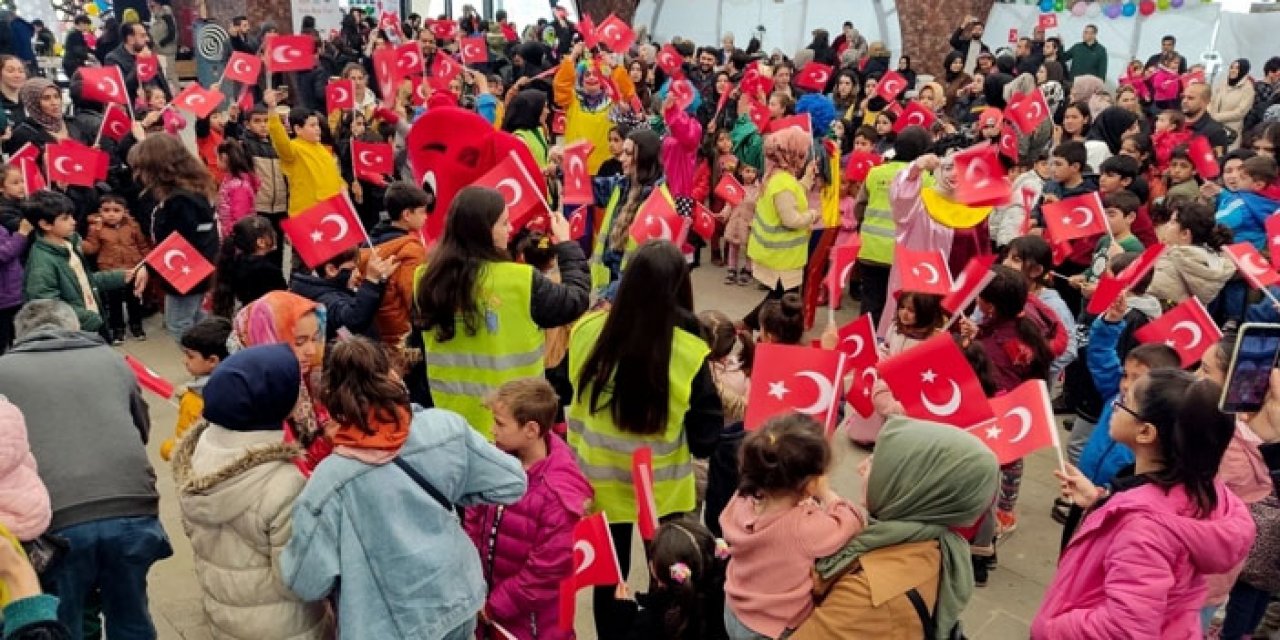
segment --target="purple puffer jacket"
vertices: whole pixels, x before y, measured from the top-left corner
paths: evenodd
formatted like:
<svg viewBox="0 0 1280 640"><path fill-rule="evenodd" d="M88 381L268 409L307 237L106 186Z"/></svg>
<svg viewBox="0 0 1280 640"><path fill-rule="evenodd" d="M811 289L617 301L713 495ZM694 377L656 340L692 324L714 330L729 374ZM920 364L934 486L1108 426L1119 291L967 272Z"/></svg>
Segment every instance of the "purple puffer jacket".
<svg viewBox="0 0 1280 640"><path fill-rule="evenodd" d="M479 552L490 591L486 606L487 615L521 640L543 639L571 640L575 633L559 629L558 591L560 582L572 573L572 532L593 497L592 488L578 468L569 447L558 437L551 434L549 456L527 469L528 489L524 497L512 506L484 505L467 509L464 525Z"/></svg>
<svg viewBox="0 0 1280 640"><path fill-rule="evenodd" d="M27 237L7 231L4 227L0 225L0 309L7 309L20 306L23 302L23 277L22 254L27 244Z"/></svg>

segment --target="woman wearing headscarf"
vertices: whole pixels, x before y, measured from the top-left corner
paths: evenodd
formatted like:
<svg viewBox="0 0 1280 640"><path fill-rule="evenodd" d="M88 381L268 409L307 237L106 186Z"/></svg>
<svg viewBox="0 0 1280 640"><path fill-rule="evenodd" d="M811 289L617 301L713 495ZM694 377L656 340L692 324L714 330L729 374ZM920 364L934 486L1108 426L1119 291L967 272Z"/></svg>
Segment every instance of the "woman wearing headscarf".
<svg viewBox="0 0 1280 640"><path fill-rule="evenodd" d="M871 523L838 552L817 562L815 582L816 606L809 618L790 637L794 640L810 640L841 637L898 639L949 638L970 598L974 586L968 543L952 529L972 525L989 507L997 491L997 462L990 449L974 436L953 427L901 417L889 418L876 443L876 455L865 475L866 505ZM919 611L915 602L922 604L928 616Z"/></svg>
<svg viewBox="0 0 1280 640"><path fill-rule="evenodd" d="M1231 63L1224 78L1213 90L1208 109L1210 116L1229 129L1234 132L1236 141L1233 146L1237 145L1241 134L1245 116L1249 113L1254 101L1255 89L1252 78L1249 77L1250 63L1247 59L1241 58Z"/></svg>
<svg viewBox="0 0 1280 640"><path fill-rule="evenodd" d="M19 92L19 98L27 117L15 127L11 137L4 143L3 148L6 153L11 154L22 148L27 142L32 144L42 153L47 144L60 142L72 139L80 139L81 134L70 121L64 118L62 96L61 91L53 81L40 77L27 79ZM42 161L37 158L37 165Z"/></svg>
<svg viewBox="0 0 1280 640"><path fill-rule="evenodd" d="M1082 75L1073 79L1070 89L1070 103L1076 103L1083 102L1087 104L1092 97L1100 91L1106 91L1105 81L1095 76L1089 75Z"/></svg>
<svg viewBox="0 0 1280 640"><path fill-rule="evenodd" d="M965 60L964 55L956 50L948 53L944 60L942 82L947 105L955 105L970 98L970 88L973 83L972 77L963 71Z"/></svg>
<svg viewBox="0 0 1280 640"><path fill-rule="evenodd" d="M812 34L813 38L807 49L813 52L813 61L824 65L833 66L838 62L838 58L836 49L829 45L829 32L825 29L813 29Z"/></svg>
<svg viewBox="0 0 1280 640"><path fill-rule="evenodd" d="M518 92L507 105L502 122L502 129L514 135L523 141L540 168L545 169L549 158L550 144L545 131L546 118L548 113L547 96L543 91L532 89L525 89Z"/></svg>
<svg viewBox="0 0 1280 640"><path fill-rule="evenodd" d="M916 88L917 77L917 73L912 67L912 60L910 56L902 55L899 60L897 71L906 81L906 90L910 91Z"/></svg>
<svg viewBox="0 0 1280 640"><path fill-rule="evenodd" d="M1119 153L1123 137L1131 131L1136 131L1137 117L1132 111L1118 106L1113 106L1105 109L1095 118L1089 130L1084 144L1086 149L1088 166L1095 172L1099 171L1102 164L1105 160Z"/></svg>
<svg viewBox="0 0 1280 640"><path fill-rule="evenodd" d="M608 116L614 104L604 83L611 82L621 103L628 103L635 93L627 67L621 66L612 68L600 58L588 58L584 45L577 43L569 56L565 55L554 77L554 101L565 113L564 143L569 144L586 139L595 146L588 159L588 172L594 175L602 163L609 159L608 134L613 125Z"/></svg>

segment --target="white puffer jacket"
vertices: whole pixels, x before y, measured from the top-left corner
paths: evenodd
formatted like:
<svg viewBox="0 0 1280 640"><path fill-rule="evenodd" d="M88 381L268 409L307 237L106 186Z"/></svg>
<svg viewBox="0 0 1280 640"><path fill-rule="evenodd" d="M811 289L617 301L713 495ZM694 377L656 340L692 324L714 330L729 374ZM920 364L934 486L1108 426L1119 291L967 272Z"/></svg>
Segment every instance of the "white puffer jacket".
<svg viewBox="0 0 1280 640"><path fill-rule="evenodd" d="M172 465L179 491L183 525L194 551L196 574L204 594L203 603L213 637L231 640L304 640L332 638L332 620L324 602L304 603L284 586L279 575L278 557L291 536L292 505L306 482L293 460L299 453L296 447L279 442L279 432L235 432L201 421L186 435L175 452Z"/></svg>

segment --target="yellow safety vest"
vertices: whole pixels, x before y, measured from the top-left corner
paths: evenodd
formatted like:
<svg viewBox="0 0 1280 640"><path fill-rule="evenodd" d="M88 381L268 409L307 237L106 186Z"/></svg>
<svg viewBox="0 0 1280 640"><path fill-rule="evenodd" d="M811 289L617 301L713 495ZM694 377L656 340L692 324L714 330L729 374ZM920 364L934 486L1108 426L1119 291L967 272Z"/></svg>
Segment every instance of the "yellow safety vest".
<svg viewBox="0 0 1280 640"><path fill-rule="evenodd" d="M665 431L657 434L639 435L624 432L615 425L607 407L595 412L590 411L591 389L584 389L580 400L578 391L583 364L594 349L607 317L605 311L585 315L572 330L569 349L569 371L576 390L567 413L569 427L567 440L584 474L593 486L596 506L612 523L635 523L637 515L631 472L631 456L638 447L647 446L652 449L655 502L658 516L693 511L696 502L694 473L683 420L690 406L691 383L710 352L704 340L678 328L674 332L669 368L668 420ZM606 405L611 394L606 390L601 394L600 405Z"/></svg>
<svg viewBox="0 0 1280 640"><path fill-rule="evenodd" d="M803 269L808 259L809 224L795 230L784 225L774 203L775 196L787 190L794 195L797 209L801 212L809 211L806 191L797 179L787 171L777 171L769 180L756 205L756 214L751 224L751 234L748 246L748 257L766 268L778 271Z"/></svg>
<svg viewBox="0 0 1280 640"><path fill-rule="evenodd" d="M590 268L592 292L601 293L611 282L611 271L603 262L603 254L606 247L610 232L621 197L621 192L620 188L615 187L606 206L605 213L595 237L594 249L589 264ZM628 261L629 255L639 245L628 235L624 249L623 266ZM665 183L657 187L668 201L674 207L676 202Z"/></svg>
<svg viewBox="0 0 1280 640"><path fill-rule="evenodd" d="M519 378L544 376L544 332L535 324L530 315L533 271L531 266L507 262L489 262L482 267L477 280L476 299L484 319L475 335L468 335L461 314L456 318L456 333L450 341L439 341L434 330L423 331L424 351L428 382L435 407L454 411L462 415L479 432L487 438L491 435L493 415L484 405L485 398L506 382ZM420 283L427 265L418 268L417 279Z"/></svg>
<svg viewBox="0 0 1280 640"><path fill-rule="evenodd" d="M858 260L886 266L891 265L893 260L896 226L892 212L889 192L892 181L899 171L906 167L909 163L894 161L873 168L869 171L863 187L866 191L868 199L860 229L862 245L858 255ZM931 175L924 178L931 183Z"/></svg>

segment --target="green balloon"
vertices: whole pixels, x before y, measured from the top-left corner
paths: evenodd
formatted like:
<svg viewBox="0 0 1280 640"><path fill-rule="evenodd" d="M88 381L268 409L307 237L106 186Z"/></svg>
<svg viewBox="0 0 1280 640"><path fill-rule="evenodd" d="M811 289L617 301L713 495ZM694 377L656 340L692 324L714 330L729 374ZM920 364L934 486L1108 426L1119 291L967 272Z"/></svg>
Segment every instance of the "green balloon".
<svg viewBox="0 0 1280 640"><path fill-rule="evenodd" d="M1170 0L1157 0L1157 8L1162 11L1168 10L1170 7Z"/></svg>
<svg viewBox="0 0 1280 640"><path fill-rule="evenodd" d="M1064 0L1055 0L1054 7L1054 11L1060 12L1064 10L1065 3Z"/></svg>

